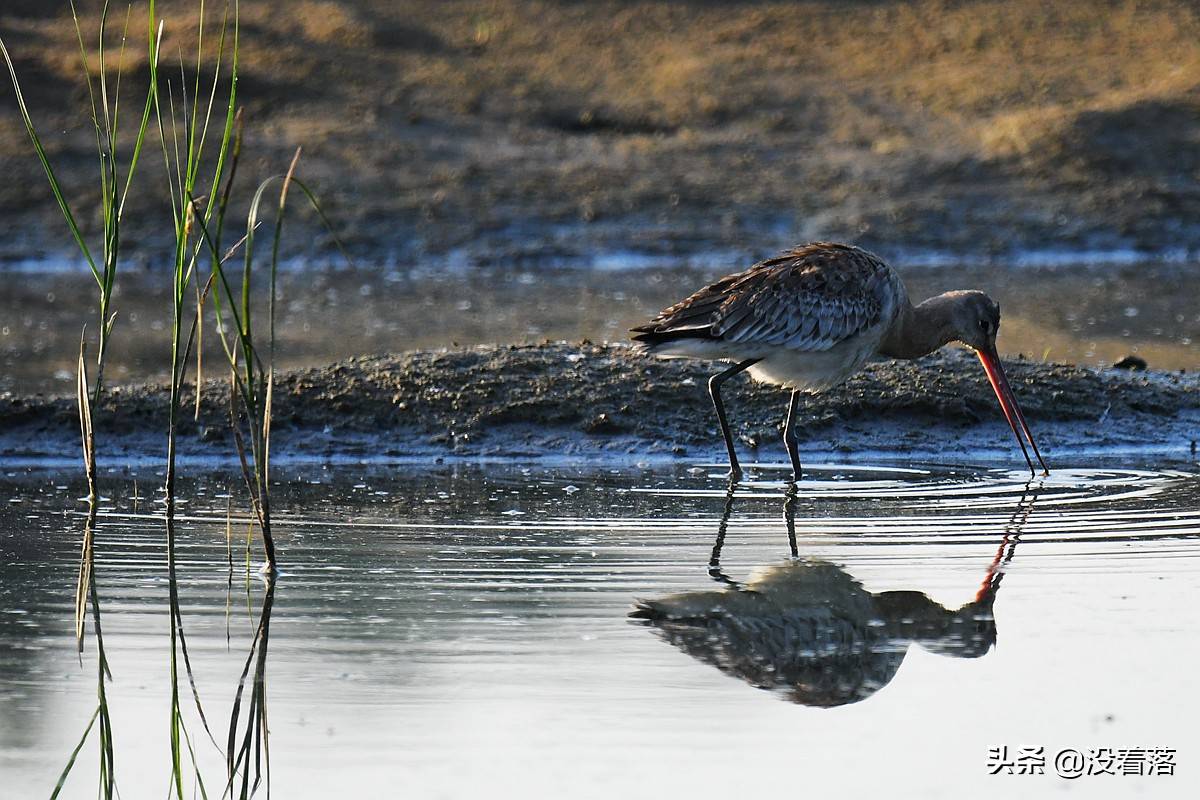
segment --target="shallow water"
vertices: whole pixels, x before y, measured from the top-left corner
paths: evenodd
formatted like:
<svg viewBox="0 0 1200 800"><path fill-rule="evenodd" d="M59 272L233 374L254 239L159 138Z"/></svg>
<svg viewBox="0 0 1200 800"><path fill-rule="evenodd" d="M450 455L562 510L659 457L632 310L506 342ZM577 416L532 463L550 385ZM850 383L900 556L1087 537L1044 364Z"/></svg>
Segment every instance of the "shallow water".
<svg viewBox="0 0 1200 800"><path fill-rule="evenodd" d="M982 467L816 466L789 497L780 471L760 470L730 498L715 467L591 470L440 465L435 471L280 469L276 500L283 571L271 589L245 566L245 525L223 474L188 482L178 524L178 590L196 684L215 740L223 746L238 684L265 601L271 610L265 671L272 793L275 797L671 797L790 790L817 797L1058 795L1069 788L1090 796L1193 796L1200 783L1197 591L1200 587L1200 475L1193 464L1135 469L1091 463L1030 483L1027 474ZM0 797L47 797L96 704L95 640L89 631L82 663L75 657L72 604L81 528L78 484L57 474L21 471L0 482ZM96 553L118 785L124 799L165 796L169 778L169 609L161 510L146 493L157 477L108 475ZM1144 750L1176 774L1056 776L1055 755L1066 749ZM221 794L223 753L206 737L183 678L182 705L210 797ZM96 794L97 743L86 742L62 796L91 797ZM1016 764L1019 747L1044 747L1045 774L991 774L1003 746ZM1146 771L1136 751L1107 768Z"/></svg>

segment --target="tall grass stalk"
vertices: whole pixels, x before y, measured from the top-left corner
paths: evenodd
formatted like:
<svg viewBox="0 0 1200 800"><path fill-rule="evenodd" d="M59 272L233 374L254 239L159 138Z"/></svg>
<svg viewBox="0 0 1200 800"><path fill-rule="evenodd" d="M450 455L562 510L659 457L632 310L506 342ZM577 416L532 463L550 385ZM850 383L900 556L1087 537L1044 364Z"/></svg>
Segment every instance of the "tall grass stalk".
<svg viewBox="0 0 1200 800"><path fill-rule="evenodd" d="M67 196L40 139L7 46L0 38L0 49L11 78L20 115L66 224L97 285L97 322L95 338L95 376L89 377L86 367L88 338L86 325L81 340L77 386L77 397L89 506L94 507L98 497L96 461L96 414L103 391L105 362L115 318L111 305L121 257L121 222L139 162L154 102L160 40L154 24L154 0L150 0L148 32L149 86L132 144L122 158L119 143L121 129L120 84L122 72L118 69L111 91L104 44L109 25L110 2L106 0L101 9L95 54L98 66L98 76L94 78L89 65L89 52L74 1L69 4L79 47L99 165L100 213L102 228L98 254L85 236L72 200ZM76 635L81 649L91 567L91 541L85 541L76 601ZM121 37L121 52L123 56L130 21L128 11Z"/></svg>
<svg viewBox="0 0 1200 800"><path fill-rule="evenodd" d="M115 757L106 683L111 677L103 643L94 562L95 529L98 497L96 458L96 415L104 389L104 367L115 319L112 304L116 280L122 258L121 226L124 211L136 174L154 102L160 39L154 23L154 0L150 0L147 33L149 81L143 106L131 146L121 148L121 72L118 68L111 90L105 41L109 30L110 1L106 0L101 7L95 53L98 75L92 76L89 51L75 3L71 0L70 5L86 88L98 162L99 214L102 225L98 249L87 241L73 200L68 197L58 178L35 125L8 48L0 38L0 52L8 69L22 121L68 228L97 285L97 315L94 375L88 375L88 335L86 325L81 336L76 387L84 465L88 488L88 514L84 532L75 605L75 629L78 649L82 652L87 606L90 601L97 652L97 709L66 766L52 796L57 798L78 754L94 728L99 732L99 794L107 800L116 794ZM121 63L127 41L131 8L127 9L121 40Z"/></svg>
<svg viewBox="0 0 1200 800"><path fill-rule="evenodd" d="M233 247L243 249L243 262L240 283L234 283L224 265L231 251L222 253L221 241L223 213L216 214L216 230L198 216L196 222L208 249L215 286L213 296L217 320L217 332L229 366L231 426L245 484L250 495L255 518L262 533L266 570L274 571L278 565L271 526L270 479L270 442L275 375L276 319L279 257L289 190L293 186L301 191L326 228L332 233L332 227L312 190L295 175L301 151L297 149L286 173L268 178L259 184L251 200L244 237ZM260 215L269 190L277 181L280 185L267 268L268 290L266 294L267 335L265 344L255 331L256 307L254 285L257 233L261 224ZM221 202L226 204L240 148L240 128L238 124L233 137L231 170Z"/></svg>
<svg viewBox="0 0 1200 800"><path fill-rule="evenodd" d="M165 491L170 625L170 691L169 737L171 756L171 787L178 800L184 800L185 758L189 760L200 794L207 796L185 720L180 689L181 660L191 688L192 697L204 731L216 746L202 706L189 658L178 590L174 523L178 426L189 358L202 318L204 301L212 284L212 275L202 289L196 278L197 265L203 252L203 243L196 231L196 221L210 222L215 212L222 222L227 203L217 203L217 190L226 171L234 140L239 38L239 8L232 3L232 29L230 33L231 2L225 2L216 54L209 79L204 68L204 31L207 20L205 1L200 0L197 13L196 62L191 77L180 62L178 85L182 100L177 107L174 83L168 79L166 100L156 85L154 93L154 109L171 207L173 233L171 363ZM220 98L224 123L214 152L206 152L210 128ZM194 200L206 163L210 166L208 203ZM188 301L189 286L196 285L196 302L193 309ZM222 76L228 52L231 62L226 80ZM197 369L196 389L197 405L200 397L200 375Z"/></svg>
<svg viewBox="0 0 1200 800"><path fill-rule="evenodd" d="M229 192L217 193L228 171L227 186L231 183L236 164L235 138L239 43L239 8L237 2L225 3L215 61L211 69L211 79L206 81L203 66L204 26L206 19L205 1L199 3L195 69L190 81L181 63L180 78L182 125L178 124L172 84L168 83L170 93L167 104L156 90L154 97L154 107L170 196L175 240L172 265L172 308L171 369L167 458L165 488L168 514L173 511L175 495L177 431L190 352L202 323L203 307L211 281L203 288L196 282L195 309L189 308L188 291L193 282L204 248L195 223L214 224L218 231L223 227ZM206 152L210 129L219 98L223 109L221 135L215 143L215 152ZM211 169L208 194L197 201L198 185L207 162ZM221 79L227 54L231 60L227 79ZM196 396L199 404L201 376L197 367ZM191 84L190 103L187 84Z"/></svg>
<svg viewBox="0 0 1200 800"><path fill-rule="evenodd" d="M106 0L101 9L95 56L98 66L98 76L94 77L89 66L90 55L74 0L70 6L80 53L99 165L100 212L102 232L98 253L85 236L72 200L68 198L47 155L25 99L9 50L0 38L0 48L11 78L19 111L31 142L74 241L90 270L98 290L94 378L84 387L90 395L88 403L79 406L89 498L94 502L97 495L95 463L94 416L103 391L105 360L115 318L112 308L113 293L121 257L121 226L123 214L140 158L151 114L157 79L159 43L154 24L154 0L150 0L150 22L148 26L149 86L132 145L123 156L119 151L121 70L117 70L114 87L110 88L105 39L108 29L110 2ZM120 41L123 56L128 31L129 18L128 12Z"/></svg>

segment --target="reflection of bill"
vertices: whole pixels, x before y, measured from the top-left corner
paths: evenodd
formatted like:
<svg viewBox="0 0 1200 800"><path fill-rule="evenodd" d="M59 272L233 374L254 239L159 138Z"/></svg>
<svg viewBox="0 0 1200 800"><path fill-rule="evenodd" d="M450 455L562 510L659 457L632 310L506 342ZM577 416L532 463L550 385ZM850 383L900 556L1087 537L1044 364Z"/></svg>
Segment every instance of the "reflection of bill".
<svg viewBox="0 0 1200 800"><path fill-rule="evenodd" d="M719 556L733 503L730 492L709 572L728 587L719 590L688 592L638 602L630 617L648 622L662 638L688 654L754 686L778 692L793 702L810 706L831 707L857 702L870 696L892 680L911 645L949 657L973 658L985 655L997 640L992 608L1005 565L1014 553L1018 529L1030 512L1023 498L976 598L958 608L947 609L918 591L870 592L838 565L817 559L799 558L765 569L744 585L731 580L719 568ZM785 519L794 554L794 494L785 505Z"/></svg>

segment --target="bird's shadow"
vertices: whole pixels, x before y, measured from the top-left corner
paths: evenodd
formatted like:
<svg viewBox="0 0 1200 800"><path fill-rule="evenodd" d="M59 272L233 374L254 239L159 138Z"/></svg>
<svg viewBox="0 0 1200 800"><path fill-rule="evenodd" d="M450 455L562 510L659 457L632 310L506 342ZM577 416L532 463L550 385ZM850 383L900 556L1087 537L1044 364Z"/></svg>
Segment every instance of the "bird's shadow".
<svg viewBox="0 0 1200 800"><path fill-rule="evenodd" d="M761 570L745 583L734 580L721 567L720 560L735 502L737 484L730 484L708 567L709 575L721 585L720 589L679 593L655 599L638 600L630 617L650 627L663 639L694 658L761 689L770 690L795 703L829 708L864 700L892 681L911 645L948 657L975 658L987 655L998 639L993 607L1006 568L1014 555L1021 531L1038 496L1027 487L1003 532L1003 537L974 598L958 608L946 608L917 589L871 593L845 569L826 560L799 556L795 530L796 491L793 485L784 498L784 520L792 558Z"/></svg>

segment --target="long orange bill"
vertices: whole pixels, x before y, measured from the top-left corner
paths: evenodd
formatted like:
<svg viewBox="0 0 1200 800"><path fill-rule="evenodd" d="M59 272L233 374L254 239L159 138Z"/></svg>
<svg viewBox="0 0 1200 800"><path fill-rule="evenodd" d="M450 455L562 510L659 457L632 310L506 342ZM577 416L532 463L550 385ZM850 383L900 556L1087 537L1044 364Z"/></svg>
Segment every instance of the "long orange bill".
<svg viewBox="0 0 1200 800"><path fill-rule="evenodd" d="M1031 432L1004 373L998 356L994 350L978 350L976 351L1011 429L1016 437L1032 474L1036 475L1036 471L1029 456L1025 443L1027 439L1043 469L1043 475L1049 476L1049 470L1032 436Z"/></svg>

